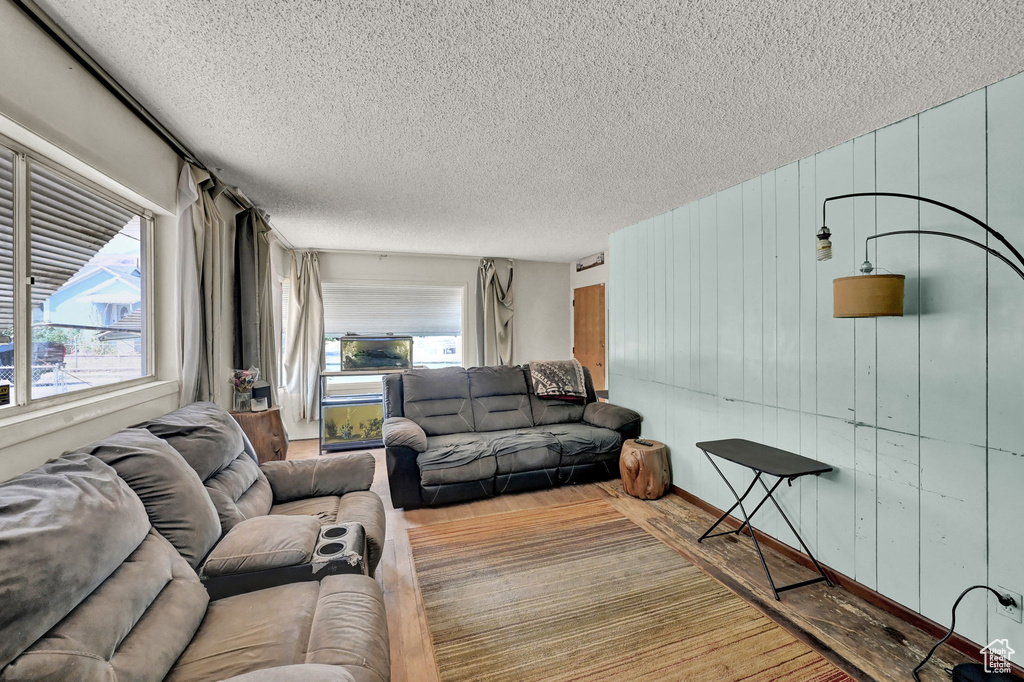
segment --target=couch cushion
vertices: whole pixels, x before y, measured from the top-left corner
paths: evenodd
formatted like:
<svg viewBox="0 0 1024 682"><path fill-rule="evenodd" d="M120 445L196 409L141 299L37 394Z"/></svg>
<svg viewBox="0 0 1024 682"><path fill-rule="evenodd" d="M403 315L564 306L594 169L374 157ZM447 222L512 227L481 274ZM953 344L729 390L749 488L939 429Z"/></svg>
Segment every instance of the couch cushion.
<svg viewBox="0 0 1024 682"><path fill-rule="evenodd" d="M575 423L581 421L586 405L565 400L540 398L531 392L530 397L531 407L535 423L539 426L567 423Z"/></svg>
<svg viewBox="0 0 1024 682"><path fill-rule="evenodd" d="M223 469L241 453L250 451L251 447L240 428L228 412L211 402L196 402L136 426L144 429L167 441L179 452L200 477L204 481Z"/></svg>
<svg viewBox="0 0 1024 682"><path fill-rule="evenodd" d="M150 523L143 504L114 470L94 457L83 454L69 454L0 484L0 598L0 670L70 613L95 590L135 551L150 532Z"/></svg>
<svg viewBox="0 0 1024 682"><path fill-rule="evenodd" d="M418 423L428 436L469 432L474 430L474 426L468 375L465 369L457 367L437 369L416 369L403 372L402 376L405 416Z"/></svg>
<svg viewBox="0 0 1024 682"><path fill-rule="evenodd" d="M386 533L386 518L383 504L379 496L369 491L357 491L340 496L329 496L310 498L274 505L271 510L271 515L296 515L316 517L322 525L351 522L361 524L365 531L367 542L367 562L370 574L372 575L381 558Z"/></svg>
<svg viewBox="0 0 1024 682"><path fill-rule="evenodd" d="M492 477L497 469L494 455L488 453L488 448L484 433L458 433L427 437L427 450L417 455L417 465L420 471L422 485L438 485L448 483L480 480Z"/></svg>
<svg viewBox="0 0 1024 682"><path fill-rule="evenodd" d="M310 561L319 535L321 525L317 518L306 516L261 516L243 521L232 528L210 553L202 567L202 575L211 577L297 565Z"/></svg>
<svg viewBox="0 0 1024 682"><path fill-rule="evenodd" d="M585 407L584 403L561 400L540 398L533 393L531 376L527 365L524 371L530 391L531 408L535 425L542 425L578 422L582 420ZM583 368L587 397L586 402L593 402L597 399L594 392L592 378L588 368Z"/></svg>
<svg viewBox="0 0 1024 682"><path fill-rule="evenodd" d="M558 440L561 456L561 465L566 465L595 462L614 458L619 455L622 443L621 434L612 430L580 423L551 425L543 427Z"/></svg>
<svg viewBox="0 0 1024 682"><path fill-rule="evenodd" d="M314 664L293 664L295 665L284 666L260 670L229 678L222 682L356 682L356 678L343 668L337 666Z"/></svg>
<svg viewBox="0 0 1024 682"><path fill-rule="evenodd" d="M209 600L207 592L183 557L153 528L141 544L109 577L65 618L3 671L3 679L20 680L58 679L66 682L107 681L161 681L188 645L202 620Z"/></svg>
<svg viewBox="0 0 1024 682"><path fill-rule="evenodd" d="M177 549L194 569L222 535L217 511L197 474L171 445L144 429L127 429L74 451L92 455L114 468L120 476L142 500L152 525Z"/></svg>
<svg viewBox="0 0 1024 682"><path fill-rule="evenodd" d="M497 474L517 473L557 467L560 461L560 452L557 440L553 435L541 428L531 428L485 434L488 438L490 450L495 454Z"/></svg>
<svg viewBox="0 0 1024 682"><path fill-rule="evenodd" d="M510 430L428 437L428 451L418 455L417 460L421 475L421 484L427 486L480 480L489 478L497 473L509 473L533 470L558 466L560 459L557 439L545 430L538 428L527 428Z"/></svg>
<svg viewBox="0 0 1024 682"><path fill-rule="evenodd" d="M228 413L212 402L194 403L139 425L167 442L178 451L202 479L218 512L223 532L227 532L236 524L248 518L268 513L272 503L272 492L266 478L259 468L251 446L238 425Z"/></svg>
<svg viewBox="0 0 1024 682"><path fill-rule="evenodd" d="M273 498L271 487L266 477L255 462L243 454L234 459L229 465L205 481L205 486L218 512L223 532L226 532L242 521L269 513Z"/></svg>
<svg viewBox="0 0 1024 682"><path fill-rule="evenodd" d="M383 412L385 418L394 417L404 417L404 404L403 383L401 374L388 374L383 376L382 382L383 386Z"/></svg>
<svg viewBox="0 0 1024 682"><path fill-rule="evenodd" d="M443 468L421 469L420 480L422 487L483 480L493 478L497 470L497 462L494 456L482 456L474 460L458 466Z"/></svg>
<svg viewBox="0 0 1024 682"><path fill-rule="evenodd" d="M494 431L532 427L533 423L528 390L524 373L521 367L499 366L501 367L478 367L467 370L470 383L474 423L476 431Z"/></svg>
<svg viewBox="0 0 1024 682"><path fill-rule="evenodd" d="M359 682L384 682L389 679L389 648L386 618L380 588L373 579L358 575L327 576L321 583L311 582L296 583L231 597L213 602L194 639L166 678L170 681L217 680L262 669L307 662L343 666Z"/></svg>

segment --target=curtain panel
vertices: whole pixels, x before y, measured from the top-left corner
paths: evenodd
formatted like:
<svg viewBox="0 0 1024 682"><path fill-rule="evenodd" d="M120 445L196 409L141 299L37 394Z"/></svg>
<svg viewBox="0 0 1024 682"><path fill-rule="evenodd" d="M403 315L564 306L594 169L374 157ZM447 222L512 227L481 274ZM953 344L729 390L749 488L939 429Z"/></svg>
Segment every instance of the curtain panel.
<svg viewBox="0 0 1024 682"><path fill-rule="evenodd" d="M323 303L318 258L315 252L292 253L290 272L290 296L288 309L287 332L288 343L285 358L286 386L292 402L297 408L296 419L311 422L319 419L319 376L324 368L324 353L325 347Z"/></svg>
<svg viewBox="0 0 1024 682"><path fill-rule="evenodd" d="M274 299L274 288L277 278L271 252L276 239L272 233L270 227L262 217L257 215L259 223L256 232L257 241L256 246L258 289L259 342L258 365L261 371L261 378L269 383L273 404L279 404L278 388L280 384L279 369L279 341L282 331L279 326Z"/></svg>
<svg viewBox="0 0 1024 682"><path fill-rule="evenodd" d="M215 399L218 372L225 374L220 379L226 388L227 373L218 357L218 349L230 341L224 337L232 331L224 328L223 322L233 306L234 228L226 223L215 203L217 196L227 188L207 171L186 164L180 173L177 193L180 338L179 355L182 372L179 403L183 405L199 400Z"/></svg>
<svg viewBox="0 0 1024 682"><path fill-rule="evenodd" d="M479 327L478 342L479 358L482 365L486 366L511 364L513 349L513 319L514 315L513 294L513 280L514 262L509 258L507 283L502 284L494 259L482 259L479 267L478 298Z"/></svg>
<svg viewBox="0 0 1024 682"><path fill-rule="evenodd" d="M254 366L260 370L260 381L266 381L269 385L273 404L279 404L277 392L278 380L278 339L280 334L273 305L273 288L274 277L270 255L271 243L271 228L255 208L250 207L236 215L236 231L234 293L234 367L244 369Z"/></svg>

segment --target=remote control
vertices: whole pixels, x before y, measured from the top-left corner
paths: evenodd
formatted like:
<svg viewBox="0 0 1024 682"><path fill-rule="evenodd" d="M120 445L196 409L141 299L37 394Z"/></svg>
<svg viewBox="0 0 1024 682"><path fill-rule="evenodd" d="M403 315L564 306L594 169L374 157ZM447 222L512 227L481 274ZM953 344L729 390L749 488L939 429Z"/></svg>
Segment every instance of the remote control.
<svg viewBox="0 0 1024 682"><path fill-rule="evenodd" d="M645 446L653 446L654 444L653 442L641 439L635 439L635 441L634 442L640 445Z"/></svg>

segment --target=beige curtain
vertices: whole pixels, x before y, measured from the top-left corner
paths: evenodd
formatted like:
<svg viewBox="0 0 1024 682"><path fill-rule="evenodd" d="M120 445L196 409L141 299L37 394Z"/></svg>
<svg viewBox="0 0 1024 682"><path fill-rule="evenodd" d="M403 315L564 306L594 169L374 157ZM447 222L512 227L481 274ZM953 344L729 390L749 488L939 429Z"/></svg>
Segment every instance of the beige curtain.
<svg viewBox="0 0 1024 682"><path fill-rule="evenodd" d="M290 273L290 296L287 325L287 346L285 360L286 387L291 398L290 403L297 407L296 420L315 421L319 419L319 376L323 369L325 347L323 304L318 259L316 252L292 253Z"/></svg>
<svg viewBox="0 0 1024 682"><path fill-rule="evenodd" d="M206 171L186 164L180 173L178 188L178 227L180 339L179 350L182 372L179 400L181 406L199 400L214 400L219 385L226 390L229 367L222 367L221 348L230 344L233 286L234 226L226 223L215 203L217 196L227 188Z"/></svg>
<svg viewBox="0 0 1024 682"><path fill-rule="evenodd" d="M481 323L478 328L479 361L484 366L512 364L513 344L513 278L514 262L509 258L507 283L503 285L493 259L482 259L479 269L478 312Z"/></svg>

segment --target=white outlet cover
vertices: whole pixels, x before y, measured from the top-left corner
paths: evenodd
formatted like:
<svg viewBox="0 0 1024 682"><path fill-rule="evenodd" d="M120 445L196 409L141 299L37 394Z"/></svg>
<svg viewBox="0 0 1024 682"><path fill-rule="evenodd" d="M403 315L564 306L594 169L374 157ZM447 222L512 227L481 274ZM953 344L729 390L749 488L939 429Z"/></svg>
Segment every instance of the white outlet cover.
<svg viewBox="0 0 1024 682"><path fill-rule="evenodd" d="M1001 615L1010 619L1018 623L1022 623L1022 598L1021 594L1012 591L1001 586L996 587L1002 593L1011 595L1017 604L1014 606L1004 606L997 601L997 612Z"/></svg>

